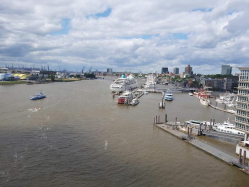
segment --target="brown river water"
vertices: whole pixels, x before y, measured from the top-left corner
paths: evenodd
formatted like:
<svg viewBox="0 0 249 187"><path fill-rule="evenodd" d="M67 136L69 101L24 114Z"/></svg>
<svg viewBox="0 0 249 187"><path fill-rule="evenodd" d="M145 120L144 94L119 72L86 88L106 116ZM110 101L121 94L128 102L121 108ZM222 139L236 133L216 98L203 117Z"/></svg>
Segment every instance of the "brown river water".
<svg viewBox="0 0 249 187"><path fill-rule="evenodd" d="M167 113L169 121L173 121L176 117L182 122L190 119L207 120L213 119L222 122L228 118L234 119L233 115L202 106L197 99L185 93L174 93L174 101L166 103L166 110L158 110L158 104L161 98L161 94L150 93L141 97L139 106L125 106L117 104L117 97L113 99L109 87L111 83L111 79L98 80L63 83L53 83L49 84L0 86L0 186L18 187L23 186L54 186L88 186L141 186L145 187L160 186L183 186L187 187L198 186L208 187L213 186L221 187L236 186L249 186L249 176L234 168L159 129L153 126L153 119L155 115L163 115ZM206 138L202 138L212 144L219 147L232 154L235 152L235 145L217 140ZM35 94L42 91L47 95L46 99L34 101L29 100L30 94Z"/></svg>

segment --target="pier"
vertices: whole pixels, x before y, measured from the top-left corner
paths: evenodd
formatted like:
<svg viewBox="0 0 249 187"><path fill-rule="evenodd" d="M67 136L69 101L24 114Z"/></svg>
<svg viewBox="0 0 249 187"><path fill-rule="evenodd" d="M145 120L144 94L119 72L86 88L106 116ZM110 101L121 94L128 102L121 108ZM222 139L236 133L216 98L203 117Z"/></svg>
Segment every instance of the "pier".
<svg viewBox="0 0 249 187"><path fill-rule="evenodd" d="M192 92L196 90L196 88L171 88L169 89L173 92ZM166 92L168 89L169 88L165 89L160 88L156 88L148 89L144 88L141 90L153 93L159 93Z"/></svg>
<svg viewBox="0 0 249 187"><path fill-rule="evenodd" d="M237 167L243 172L247 174L249 174L249 163L246 164L246 163L245 159L246 155L243 156L241 153L238 158L235 157L218 149L199 139L194 135L192 133L192 128L187 127L187 134L177 130L178 128L181 124L177 122L177 117L175 122L167 122L167 115L165 115L165 123L161 122L160 121L160 116L156 116L154 119L154 125L160 129L180 139L193 146L222 161L232 166L236 166Z"/></svg>
<svg viewBox="0 0 249 187"><path fill-rule="evenodd" d="M207 105L217 110L225 112L232 114L235 114L232 110L228 110L226 109L226 105L224 105L224 108L221 108L217 107L217 103L216 101L216 106L212 105L212 102L211 102ZM195 98L200 99L200 98L194 95Z"/></svg>

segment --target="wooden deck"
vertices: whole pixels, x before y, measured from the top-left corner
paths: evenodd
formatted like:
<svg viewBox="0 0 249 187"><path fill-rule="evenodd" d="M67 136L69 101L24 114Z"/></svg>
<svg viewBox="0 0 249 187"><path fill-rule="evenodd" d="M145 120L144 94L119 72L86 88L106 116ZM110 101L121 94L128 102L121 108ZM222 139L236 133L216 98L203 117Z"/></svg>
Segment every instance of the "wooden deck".
<svg viewBox="0 0 249 187"><path fill-rule="evenodd" d="M163 130L180 139L185 140L185 142L186 142L203 151L226 163L230 165L234 165L240 168L240 170L247 174L249 174L249 166L240 164L238 158L237 158L214 147L199 139L194 136L191 137L184 133L177 130L173 130L170 125L164 124L156 124L154 125Z"/></svg>

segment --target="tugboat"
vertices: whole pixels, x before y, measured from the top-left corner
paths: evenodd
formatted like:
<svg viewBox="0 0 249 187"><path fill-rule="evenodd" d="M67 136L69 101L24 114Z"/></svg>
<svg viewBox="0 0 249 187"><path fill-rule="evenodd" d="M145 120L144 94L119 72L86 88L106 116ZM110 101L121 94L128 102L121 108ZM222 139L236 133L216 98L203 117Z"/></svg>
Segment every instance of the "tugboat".
<svg viewBox="0 0 249 187"><path fill-rule="evenodd" d="M37 94L32 96L31 94L30 99L31 100L36 100L46 98L46 95L43 94L43 92L41 92Z"/></svg>

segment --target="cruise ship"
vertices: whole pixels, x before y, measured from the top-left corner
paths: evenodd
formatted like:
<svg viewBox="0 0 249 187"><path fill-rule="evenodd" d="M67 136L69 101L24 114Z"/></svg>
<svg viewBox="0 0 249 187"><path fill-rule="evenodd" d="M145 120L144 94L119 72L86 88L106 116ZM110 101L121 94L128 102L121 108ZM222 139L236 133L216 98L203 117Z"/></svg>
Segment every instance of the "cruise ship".
<svg viewBox="0 0 249 187"><path fill-rule="evenodd" d="M154 74L149 75L147 76L147 80L144 86L144 88L150 89L155 88L156 82L155 78L156 80L156 78Z"/></svg>
<svg viewBox="0 0 249 187"><path fill-rule="evenodd" d="M126 79L125 75L122 75L121 78L116 79L110 86L110 90L113 92L123 92L123 91L132 89L138 86L137 85L135 78L134 79L133 75L129 75Z"/></svg>

